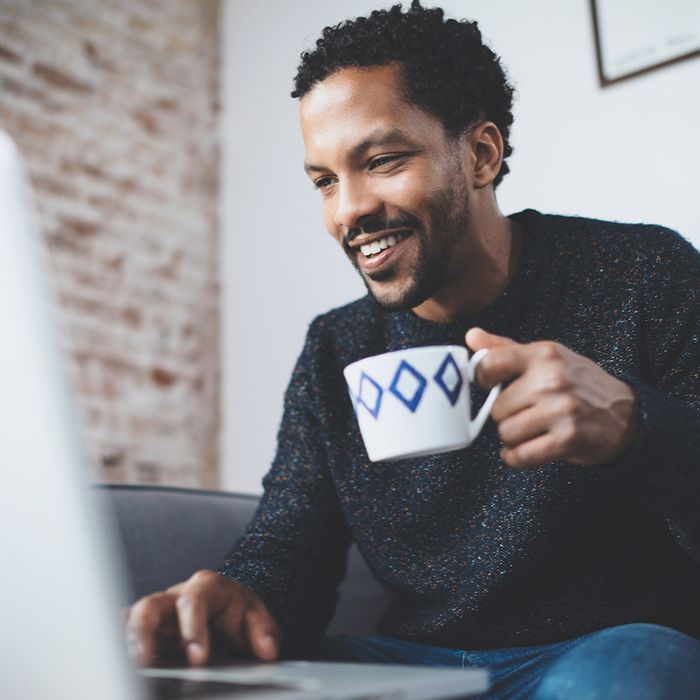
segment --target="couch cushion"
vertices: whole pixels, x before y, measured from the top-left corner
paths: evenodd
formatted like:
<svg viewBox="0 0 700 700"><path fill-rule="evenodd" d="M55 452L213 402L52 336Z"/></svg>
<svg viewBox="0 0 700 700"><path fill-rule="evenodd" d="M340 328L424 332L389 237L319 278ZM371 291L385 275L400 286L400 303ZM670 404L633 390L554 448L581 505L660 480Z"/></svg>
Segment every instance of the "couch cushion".
<svg viewBox="0 0 700 700"><path fill-rule="evenodd" d="M162 589L187 578L195 571L202 568L216 569L220 567L234 542L242 535L257 506L258 498L250 495L153 486L99 485L96 490L103 509L112 514L123 550L126 580L129 586L130 601ZM340 600L329 633L376 634L377 620L390 601L390 594L378 584L369 571L357 548L353 546L349 554L347 576L340 589Z"/></svg>
<svg viewBox="0 0 700 700"><path fill-rule="evenodd" d="M131 601L185 579L198 569L205 568L216 569L221 565L231 546L243 531L254 512L258 499L253 496L162 487L116 485L101 485L97 490L105 509L113 515L122 546L126 570L126 578Z"/></svg>

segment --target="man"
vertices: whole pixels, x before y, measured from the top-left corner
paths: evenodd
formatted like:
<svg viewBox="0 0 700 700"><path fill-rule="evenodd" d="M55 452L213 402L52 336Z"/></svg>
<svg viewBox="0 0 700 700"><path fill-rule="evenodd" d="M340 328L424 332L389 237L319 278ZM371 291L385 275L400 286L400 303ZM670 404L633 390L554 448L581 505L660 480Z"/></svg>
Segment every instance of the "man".
<svg viewBox="0 0 700 700"><path fill-rule="evenodd" d="M494 190L508 171L512 92L496 56L483 44L476 24L444 19L442 11L413 4L407 12L397 6L326 30L314 49L304 54L296 79L307 174L321 193L325 225L365 281L369 296L314 320L287 391L277 453L257 514L220 573L199 571L188 581L136 603L128 627L140 661L147 664L170 647L183 648L191 664L206 663L214 646L267 660L286 655L489 666L495 682L492 697L696 697L700 683L700 421L698 319L700 256L686 241L668 229L545 215L529 210L505 218L499 210ZM369 464L343 382L342 367L362 357L408 346L462 343L474 350L489 348L477 374L482 388L507 383L492 409L493 422L470 448L449 454L378 464ZM374 574L397 598L380 622L382 639L324 638L350 542L355 540Z"/></svg>

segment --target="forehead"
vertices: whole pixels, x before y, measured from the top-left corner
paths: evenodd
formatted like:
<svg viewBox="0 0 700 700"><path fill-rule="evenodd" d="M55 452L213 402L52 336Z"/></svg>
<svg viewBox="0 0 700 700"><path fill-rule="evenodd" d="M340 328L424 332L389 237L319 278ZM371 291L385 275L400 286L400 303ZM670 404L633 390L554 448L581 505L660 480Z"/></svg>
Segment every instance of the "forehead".
<svg viewBox="0 0 700 700"><path fill-rule="evenodd" d="M349 68L338 71L316 85L300 102L300 116L302 133L308 157L312 159L327 153L352 149L370 134L384 133L404 133L409 140L429 138L431 133L436 131L443 135L442 125L438 119L407 101L402 92L399 69L396 63L368 68Z"/></svg>

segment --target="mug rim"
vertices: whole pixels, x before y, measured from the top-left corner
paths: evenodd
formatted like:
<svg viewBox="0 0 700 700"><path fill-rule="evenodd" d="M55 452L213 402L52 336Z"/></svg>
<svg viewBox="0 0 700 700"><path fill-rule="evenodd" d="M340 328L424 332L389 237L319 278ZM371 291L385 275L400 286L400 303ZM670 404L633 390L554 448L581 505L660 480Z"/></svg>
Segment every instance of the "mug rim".
<svg viewBox="0 0 700 700"><path fill-rule="evenodd" d="M444 351L447 349L453 349L459 351L464 351L469 358L469 353L466 345L445 344L443 345L438 345L420 346L405 348L369 356L359 359L345 366L343 372L363 363L369 361L381 358L388 358L408 352L414 354L425 354L436 351Z"/></svg>

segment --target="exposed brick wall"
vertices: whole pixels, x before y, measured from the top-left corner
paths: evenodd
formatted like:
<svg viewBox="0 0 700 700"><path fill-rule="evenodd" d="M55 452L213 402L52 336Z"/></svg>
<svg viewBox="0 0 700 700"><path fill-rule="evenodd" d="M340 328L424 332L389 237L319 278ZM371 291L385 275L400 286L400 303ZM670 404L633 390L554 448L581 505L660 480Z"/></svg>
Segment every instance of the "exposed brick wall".
<svg viewBox="0 0 700 700"><path fill-rule="evenodd" d="M219 0L0 0L0 125L15 138L28 161L63 314L74 379L86 421L89 452L96 477L112 481L152 482L213 487L218 485L219 365L218 340L217 235Z"/></svg>

